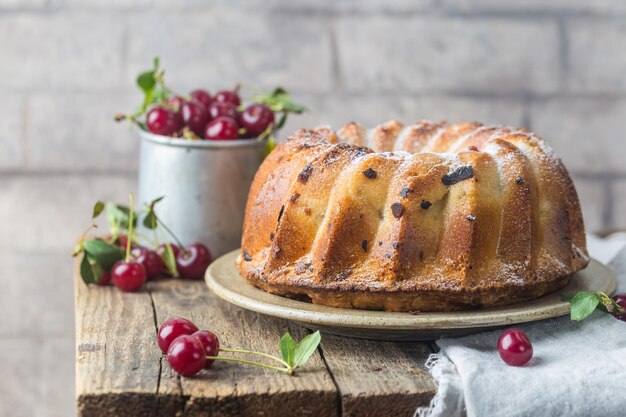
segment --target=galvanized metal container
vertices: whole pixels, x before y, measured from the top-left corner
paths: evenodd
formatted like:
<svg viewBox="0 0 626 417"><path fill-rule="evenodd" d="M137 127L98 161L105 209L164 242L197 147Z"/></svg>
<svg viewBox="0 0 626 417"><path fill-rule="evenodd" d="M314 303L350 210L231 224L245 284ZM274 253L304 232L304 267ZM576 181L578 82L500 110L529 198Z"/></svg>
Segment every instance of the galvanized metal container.
<svg viewBox="0 0 626 417"><path fill-rule="evenodd" d="M157 214L174 232L184 244L201 242L207 245L215 258L240 246L245 206L250 185L257 170L263 159L263 154L266 141L251 139L220 141L190 140L175 139L140 131L139 202L144 204L160 196L166 197L157 207Z"/></svg>

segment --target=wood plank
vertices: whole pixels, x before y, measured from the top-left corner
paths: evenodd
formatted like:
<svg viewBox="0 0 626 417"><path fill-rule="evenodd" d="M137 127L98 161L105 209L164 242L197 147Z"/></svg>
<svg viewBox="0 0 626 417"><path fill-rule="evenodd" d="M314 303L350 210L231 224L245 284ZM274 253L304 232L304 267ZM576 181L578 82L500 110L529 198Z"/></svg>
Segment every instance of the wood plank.
<svg viewBox="0 0 626 417"><path fill-rule="evenodd" d="M76 373L77 411L80 416L101 416L105 415L130 416L174 415L176 404L157 401L157 388L160 372L159 360L161 353L156 343L155 334L155 325L151 300L148 292L124 293L113 287L86 286L81 280L78 272L79 258L75 264L75 296L76 346Z"/></svg>
<svg viewBox="0 0 626 417"><path fill-rule="evenodd" d="M237 347L278 354L277 341L287 329L299 340L309 332L287 321L269 318L225 303L210 293L203 282L164 280L149 283L145 292L123 293L112 287L85 286L79 278L77 262L75 274L77 360L76 366L78 411L80 416L197 416L210 414L216 416L291 416L295 415L346 416L412 415L417 406L428 404L436 390L433 380L424 372L422 365L430 351L427 344L379 342L345 338L324 334L320 353L315 354L305 368L294 377L251 366L219 362L209 371L192 378L180 378L169 368L156 343L156 325L170 317L182 316L216 332L224 347Z"/></svg>
<svg viewBox="0 0 626 417"><path fill-rule="evenodd" d="M209 372L203 372L194 378L178 378L165 363L161 376L161 386L170 390L179 385L186 402L183 411L184 416L240 416L330 416L337 416L337 390L320 356L317 352L302 370L294 377L258 367L222 362L216 362ZM209 292L203 282L185 282L166 280L150 284L149 288L153 299L158 323L174 316L180 316L190 319L199 326L213 331L219 336L222 346L255 350L278 355L278 340L288 330L297 340L308 334L305 329L283 320L274 319L244 310L224 302Z"/></svg>
<svg viewBox="0 0 626 417"><path fill-rule="evenodd" d="M437 390L435 383L425 370L423 365L431 350L427 343L415 342L386 342L354 339L324 334L321 346L324 359L340 392L342 407L342 417L397 416L413 416L417 407L428 405Z"/></svg>

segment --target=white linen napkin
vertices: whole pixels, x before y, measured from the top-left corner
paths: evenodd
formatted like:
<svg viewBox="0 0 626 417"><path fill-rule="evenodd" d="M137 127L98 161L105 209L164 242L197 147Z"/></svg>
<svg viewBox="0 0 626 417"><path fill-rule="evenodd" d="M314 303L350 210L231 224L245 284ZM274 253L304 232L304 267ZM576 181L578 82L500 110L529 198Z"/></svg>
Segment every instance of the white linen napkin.
<svg viewBox="0 0 626 417"><path fill-rule="evenodd" d="M430 357L426 365L438 385L438 392L429 407L417 409L416 417L481 417L502 416L511 417L534 416L555 417L626 416L626 323L598 310L590 317L580 322L571 321L568 316L517 326L526 332L533 345L533 359L524 367L508 366L501 360L497 351L497 341L502 329L459 338L442 338L437 341L440 351ZM618 292L626 292L626 234L605 239L588 236L588 248L591 256L610 266L618 275Z"/></svg>

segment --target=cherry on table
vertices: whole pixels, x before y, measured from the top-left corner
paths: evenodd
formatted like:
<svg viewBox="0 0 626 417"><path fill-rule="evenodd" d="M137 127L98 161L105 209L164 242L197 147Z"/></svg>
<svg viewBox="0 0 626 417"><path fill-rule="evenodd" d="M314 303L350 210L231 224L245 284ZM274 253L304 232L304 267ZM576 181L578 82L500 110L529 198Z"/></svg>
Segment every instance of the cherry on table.
<svg viewBox="0 0 626 417"><path fill-rule="evenodd" d="M232 103L228 102L221 102L215 101L210 104L208 110L211 120L221 116L226 116L235 119L237 118L237 110L236 106Z"/></svg>
<svg viewBox="0 0 626 417"><path fill-rule="evenodd" d="M171 342L180 336L185 335L190 335L198 331L198 327L190 321L183 318L176 317L167 320L160 325L157 334L158 345L163 353L167 352Z"/></svg>
<svg viewBox="0 0 626 417"><path fill-rule="evenodd" d="M178 271L183 278L194 279L202 279L207 268L212 261L212 256L208 248L204 245L200 243L194 243L181 250L176 259L176 263Z"/></svg>
<svg viewBox="0 0 626 417"><path fill-rule="evenodd" d="M502 333L498 340L498 352L503 361L509 365L514 366L523 366L533 357L533 350L532 345L526 334L521 329L513 328Z"/></svg>
<svg viewBox="0 0 626 417"><path fill-rule="evenodd" d="M201 89L194 89L190 94L192 100L201 103L205 108L209 108L208 107L213 100L213 99L209 93L205 90Z"/></svg>
<svg viewBox="0 0 626 417"><path fill-rule="evenodd" d="M147 277L146 270L143 265L135 261L118 261L113 267L111 273L113 283L116 287L125 292L134 292L141 288L145 282Z"/></svg>
<svg viewBox="0 0 626 417"><path fill-rule="evenodd" d="M183 104L181 111L184 124L192 130L197 136L202 137L205 129L210 119L209 115L204 105L196 101L191 101Z"/></svg>
<svg viewBox="0 0 626 417"><path fill-rule="evenodd" d="M215 101L222 102L228 102L232 103L237 106L241 105L241 101L239 96L235 91L231 91L225 90L226 91L221 91L216 94L214 98Z"/></svg>
<svg viewBox="0 0 626 417"><path fill-rule="evenodd" d="M234 119L229 117L221 116L211 121L207 126L204 135L205 139L214 140L222 140L237 139L239 127Z"/></svg>
<svg viewBox="0 0 626 417"><path fill-rule="evenodd" d="M623 321L626 321L626 293L624 294L618 294L613 297L613 298L617 304L625 310L625 312L620 314L619 312L614 313L614 316L619 319Z"/></svg>
<svg viewBox="0 0 626 417"><path fill-rule="evenodd" d="M241 125L247 132L247 137L252 138L257 137L267 129L270 125L274 123L274 113L266 106L262 104L252 104L246 108L240 117Z"/></svg>
<svg viewBox="0 0 626 417"><path fill-rule="evenodd" d="M167 136L171 136L182 128L182 120L177 113L162 106L156 106L147 113L146 120L146 124L149 131L155 134Z"/></svg>
<svg viewBox="0 0 626 417"><path fill-rule="evenodd" d="M158 253L152 250L145 248L141 247L137 247L131 250L131 254L134 260L144 266L148 280L153 279L158 277L165 266L161 258Z"/></svg>
<svg viewBox="0 0 626 417"><path fill-rule="evenodd" d="M174 243L170 243L174 257L178 256L180 252L180 248L175 244ZM166 245L164 244L160 244L157 249L157 253L161 256L166 252Z"/></svg>
<svg viewBox="0 0 626 417"><path fill-rule="evenodd" d="M206 360L205 349L201 341L197 338L190 335L182 335L172 341L167 351L167 358L170 365L175 371L181 375L189 377L198 373L205 365Z"/></svg>
<svg viewBox="0 0 626 417"><path fill-rule="evenodd" d="M203 345L205 350L206 356L218 356L219 352L219 340L215 334L207 330L199 330L191 335L199 339ZM211 359L206 359L204 368L210 368L215 361Z"/></svg>
<svg viewBox="0 0 626 417"><path fill-rule="evenodd" d="M112 272L105 271L97 282L97 285L101 286L105 286L110 284L112 278L111 273Z"/></svg>

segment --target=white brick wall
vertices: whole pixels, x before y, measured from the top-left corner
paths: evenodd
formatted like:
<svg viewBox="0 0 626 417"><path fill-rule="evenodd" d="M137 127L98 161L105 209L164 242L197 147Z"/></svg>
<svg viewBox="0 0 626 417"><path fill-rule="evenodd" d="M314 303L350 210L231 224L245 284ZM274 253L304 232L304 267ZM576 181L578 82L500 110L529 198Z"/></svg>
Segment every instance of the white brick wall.
<svg viewBox="0 0 626 417"><path fill-rule="evenodd" d="M102 91L121 86L121 78L123 42L123 26L117 18L90 13L56 13L50 14L32 13L0 14L0 56L2 60L0 64L0 87L7 90L19 89L23 91L44 90L73 90Z"/></svg>
<svg viewBox="0 0 626 417"><path fill-rule="evenodd" d="M567 41L568 47L567 64L570 71L567 80L569 89L576 92L613 94L617 92L626 93L626 56L624 49L626 42L626 18L613 21L594 20L590 21L580 18L571 20L567 24ZM623 4L626 9L626 2L618 2Z"/></svg>
<svg viewBox="0 0 626 417"><path fill-rule="evenodd" d="M530 117L532 121L532 128L550 142L570 170L576 172L601 174L607 172L615 172L626 173L626 138L624 134L624 127L626 119L626 99L598 98L561 98L538 103L531 107Z"/></svg>
<svg viewBox="0 0 626 417"><path fill-rule="evenodd" d="M128 68L126 74L126 85L131 85L137 73L148 66L155 53L159 53L171 79L184 92L199 85L205 85L211 88L231 88L238 82L248 85L254 85L268 89L280 85L295 91L331 93L332 82L332 62L329 23L326 19L286 16L260 16L250 13L217 12L204 11L195 13L138 15L129 19ZM172 36L172 30L185 27L176 36Z"/></svg>
<svg viewBox="0 0 626 417"><path fill-rule="evenodd" d="M404 91L418 93L425 91L436 91L487 92L491 94L532 92L537 93L554 92L559 86L558 36L556 24L550 21L526 22L499 19L469 20L459 18L447 19L429 17L403 18L378 17L370 18L355 17L338 21L337 29L338 49L342 80L349 91Z"/></svg>

